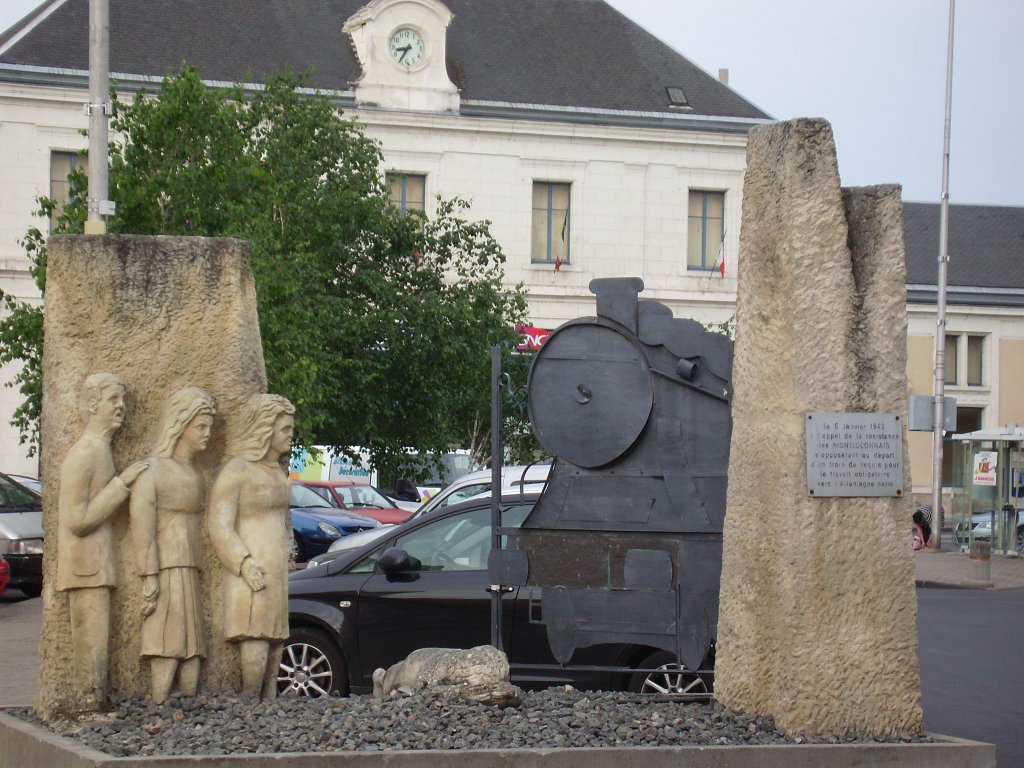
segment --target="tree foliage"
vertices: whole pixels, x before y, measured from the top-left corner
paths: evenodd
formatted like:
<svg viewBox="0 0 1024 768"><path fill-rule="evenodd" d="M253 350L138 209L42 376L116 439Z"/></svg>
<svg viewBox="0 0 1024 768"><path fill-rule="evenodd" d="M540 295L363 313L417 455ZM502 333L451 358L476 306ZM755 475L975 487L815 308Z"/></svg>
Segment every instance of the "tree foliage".
<svg viewBox="0 0 1024 768"><path fill-rule="evenodd" d="M175 76L165 78L157 95L140 92L128 103L117 102L110 154L110 195L118 207L107 228L114 233L230 236L248 239L256 279L259 315L270 388L290 398L297 406L297 440L308 445L365 446L379 467L392 470L410 448L437 452L470 442L489 417L489 348L496 343L510 354L526 303L522 286L510 290L502 284L504 256L487 223L468 219L466 200L439 200L433 217L400 211L390 204L381 179L381 150L352 120L342 117L328 99L305 88L301 77L280 75L251 97L238 88L217 91L207 88L194 68L185 67ZM18 384L26 398L17 425L30 437L38 418L41 325L39 310L7 300L11 312L0 324L0 360L27 361ZM41 288L45 279L45 246L40 231L32 230L24 241ZM84 212L79 204L66 209L58 231L79 231ZM45 215L54 202L43 199L40 208Z"/></svg>

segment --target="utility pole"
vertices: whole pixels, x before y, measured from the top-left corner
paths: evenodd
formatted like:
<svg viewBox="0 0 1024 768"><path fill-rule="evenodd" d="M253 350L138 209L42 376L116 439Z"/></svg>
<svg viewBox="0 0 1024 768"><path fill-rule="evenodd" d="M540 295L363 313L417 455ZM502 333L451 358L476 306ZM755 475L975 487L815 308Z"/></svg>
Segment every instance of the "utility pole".
<svg viewBox="0 0 1024 768"><path fill-rule="evenodd" d="M937 301L937 322L936 326L934 382L932 491L933 527L931 546L937 550L942 550L942 528L943 524L942 489L945 359L947 271L949 258L948 243L949 173L953 63L953 44L955 9L955 0L950 0L949 9L945 110L938 266Z"/></svg>
<svg viewBox="0 0 1024 768"><path fill-rule="evenodd" d="M90 0L89 9L89 102L85 108L89 118L88 180L87 217L84 234L106 234L106 216L114 214L114 204L109 199L108 162L108 120L111 112L109 100L109 0Z"/></svg>

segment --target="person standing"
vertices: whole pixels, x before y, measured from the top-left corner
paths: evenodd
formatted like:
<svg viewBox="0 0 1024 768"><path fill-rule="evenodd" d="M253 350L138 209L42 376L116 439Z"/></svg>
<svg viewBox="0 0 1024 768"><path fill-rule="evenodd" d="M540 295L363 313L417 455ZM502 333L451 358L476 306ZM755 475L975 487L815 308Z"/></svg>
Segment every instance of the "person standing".
<svg viewBox="0 0 1024 768"><path fill-rule="evenodd" d="M158 704L166 701L177 675L180 690L188 696L197 693L201 659L206 657L206 641L202 624L202 606L199 581L199 516L206 496L203 479L193 462L196 455L207 448L216 407L212 397L200 388L186 387L177 391L165 402L160 419L158 443L150 460L150 471L137 482L130 501L131 524L139 572L143 582L143 614L141 656L150 660L152 700Z"/></svg>
<svg viewBox="0 0 1024 768"><path fill-rule="evenodd" d="M118 585L113 547L112 518L130 494L132 485L149 466L145 461L133 464L117 476L111 449L112 436L123 424L125 408L125 386L114 374L99 372L86 377L79 396L79 412L86 429L68 452L61 466L59 488L57 590L68 593L71 624L71 640L79 705L83 711L98 711L107 708L108 657L111 591Z"/></svg>
<svg viewBox="0 0 1024 768"><path fill-rule="evenodd" d="M259 394L250 397L244 411L241 439L233 451L235 455L220 472L212 488L207 523L211 541L226 572L224 580L224 638L239 645L243 694L269 699L276 697L276 679L283 645L288 636L287 593L287 568L291 537L289 518L290 485L280 459L291 451L295 407L281 395Z"/></svg>

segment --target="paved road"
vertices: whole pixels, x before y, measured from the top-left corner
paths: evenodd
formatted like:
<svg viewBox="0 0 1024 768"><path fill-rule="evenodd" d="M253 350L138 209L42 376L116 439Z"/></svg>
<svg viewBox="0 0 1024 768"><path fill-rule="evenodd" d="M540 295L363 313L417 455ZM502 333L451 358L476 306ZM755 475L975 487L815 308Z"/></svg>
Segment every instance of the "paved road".
<svg viewBox="0 0 1024 768"><path fill-rule="evenodd" d="M929 731L996 744L998 768L1024 768L1024 588L1002 590L918 589L919 650L925 723Z"/></svg>
<svg viewBox="0 0 1024 768"><path fill-rule="evenodd" d="M33 703L39 670L38 650L42 613L42 598L25 599L17 589L9 589L0 600L0 706L27 706Z"/></svg>

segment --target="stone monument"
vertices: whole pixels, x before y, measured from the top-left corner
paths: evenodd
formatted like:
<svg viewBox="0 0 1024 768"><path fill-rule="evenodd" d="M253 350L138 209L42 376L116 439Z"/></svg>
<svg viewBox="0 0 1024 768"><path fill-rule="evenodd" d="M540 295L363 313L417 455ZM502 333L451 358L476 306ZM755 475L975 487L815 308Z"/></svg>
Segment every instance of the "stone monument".
<svg viewBox="0 0 1024 768"><path fill-rule="evenodd" d="M774 717L779 726L793 733L886 736L922 732L913 560L908 531L911 518L910 500L900 496L869 498L817 498L808 494L804 423L811 412L862 412L898 414L904 424L907 407L905 279L901 198L898 185L841 190L832 130L825 120L803 119L755 128L750 132L744 189L734 374L733 426L725 527L715 696L727 706ZM910 489L906 443L903 439L903 488Z"/></svg>
<svg viewBox="0 0 1024 768"><path fill-rule="evenodd" d="M123 403L97 406L111 411L109 455L94 474L88 494L90 504L103 495L108 557L99 549L69 555L76 568L102 568L106 575L100 589L109 596L109 634L88 621L89 627L110 645L106 693L115 696L142 696L150 692L152 659L169 659L182 687L190 689L193 661L206 653L198 686L209 691L238 691L240 666L236 647L224 639L221 572L202 524L192 551L155 568L145 556L138 561L129 522L127 486L146 478L138 504L155 503L157 516L164 499L182 513L194 507L199 486L207 488L226 456L226 436L240 429L247 397L267 390L257 317L255 288L246 245L238 240L139 236L55 236L49 243L43 361L42 477L46 493L43 622L40 644L40 680L35 709L46 719L103 707L103 692L74 684L71 600L57 564L74 538L63 527L73 501L61 474L82 434L78 397L88 377L99 370L111 373L122 384L101 384L101 395L123 392ZM172 500L161 486L165 462L158 447L153 472L125 469L162 444L158 420L162 404L185 386L202 388L218 404L204 451L202 435L191 435L191 490ZM143 615L162 616L161 595L181 599L189 588L199 590L191 637L179 637L186 649L161 656L142 640ZM174 562L179 580L173 591L162 583L166 563ZM123 412L123 425L115 429L115 411ZM105 449L98 444L91 453L99 458ZM200 646L199 629L205 632L206 649ZM164 688L169 669L159 674ZM185 438L179 435L171 456Z"/></svg>

